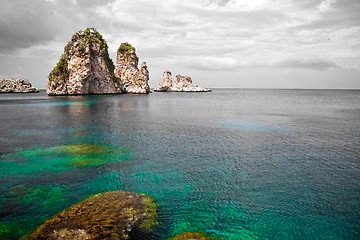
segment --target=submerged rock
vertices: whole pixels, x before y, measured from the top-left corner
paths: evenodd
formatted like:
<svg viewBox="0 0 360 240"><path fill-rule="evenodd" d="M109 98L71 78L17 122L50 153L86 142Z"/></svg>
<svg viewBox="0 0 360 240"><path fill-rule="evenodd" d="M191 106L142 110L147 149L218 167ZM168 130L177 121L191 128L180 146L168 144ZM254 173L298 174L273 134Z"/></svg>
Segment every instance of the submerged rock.
<svg viewBox="0 0 360 240"><path fill-rule="evenodd" d="M49 81L47 89L47 95L53 95L92 94L109 94L122 93L123 89L119 81L114 75L114 65L108 54L108 45L99 32L92 28L87 28L86 30L77 32L73 35L71 40L64 49L64 53L57 64L49 75Z"/></svg>
<svg viewBox="0 0 360 240"><path fill-rule="evenodd" d="M86 143L74 143L66 145L61 145L48 148L34 148L26 150L18 148L16 153L3 156L0 156L1 160L5 160L1 162L1 174L8 175L18 174L23 176L42 172L53 173L57 173L76 168L88 168L100 166L104 164L111 163L121 162L129 160L129 152L126 147L120 146ZM13 157L22 159L23 163L19 165L18 161L11 161Z"/></svg>
<svg viewBox="0 0 360 240"><path fill-rule="evenodd" d="M110 240L121 239L129 239L129 233L134 230L149 231L154 226L158 224L156 221L156 212L157 204L154 203L154 199L145 194L139 194L131 192L116 191L93 195L56 215L42 225L31 235L24 237L24 239L106 239Z"/></svg>
<svg viewBox="0 0 360 240"><path fill-rule="evenodd" d="M178 235L173 238L167 240L220 240L220 239L208 236L207 237L204 233L194 232L185 232L183 233Z"/></svg>
<svg viewBox="0 0 360 240"><path fill-rule="evenodd" d="M174 83L172 80L171 72L168 70L163 72L163 79L153 91L164 92L211 92L211 90L209 89L202 88L197 85L193 84L190 76L185 76L178 74L175 77Z"/></svg>
<svg viewBox="0 0 360 240"><path fill-rule="evenodd" d="M145 94L150 93L150 88L148 84L149 78L149 72L147 68L146 62L143 62L140 67L140 71L138 68L138 58L135 52L135 48L130 45L132 44L126 43L122 43L118 49L117 54L117 64L115 72L115 76L120 79L120 83L125 89L127 93Z"/></svg>
<svg viewBox="0 0 360 240"><path fill-rule="evenodd" d="M36 88L32 87L32 85L28 80L23 78L19 78L15 79L16 78L12 78L10 79L0 79L0 93L34 93L39 92Z"/></svg>

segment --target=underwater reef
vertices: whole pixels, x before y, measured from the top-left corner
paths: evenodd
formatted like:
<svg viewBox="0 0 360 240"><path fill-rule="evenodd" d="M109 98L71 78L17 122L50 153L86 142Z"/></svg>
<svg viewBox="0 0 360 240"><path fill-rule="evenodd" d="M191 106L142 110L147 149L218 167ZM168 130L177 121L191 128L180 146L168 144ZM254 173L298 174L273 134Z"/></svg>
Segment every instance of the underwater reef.
<svg viewBox="0 0 360 240"><path fill-rule="evenodd" d="M177 235L173 238L167 239L170 240L220 240L219 238L215 238L213 237L207 236L203 233L195 232L184 232L178 235Z"/></svg>
<svg viewBox="0 0 360 240"><path fill-rule="evenodd" d="M145 194L138 194L133 192L117 191L112 191L93 195L80 202L75 204L56 215L42 225L33 233L20 239L36 240L34 239L107 239L111 240L120 239L129 239L129 235L131 231L141 231L146 232L159 223L155 220L157 216L156 211L158 205L154 203L154 199Z"/></svg>

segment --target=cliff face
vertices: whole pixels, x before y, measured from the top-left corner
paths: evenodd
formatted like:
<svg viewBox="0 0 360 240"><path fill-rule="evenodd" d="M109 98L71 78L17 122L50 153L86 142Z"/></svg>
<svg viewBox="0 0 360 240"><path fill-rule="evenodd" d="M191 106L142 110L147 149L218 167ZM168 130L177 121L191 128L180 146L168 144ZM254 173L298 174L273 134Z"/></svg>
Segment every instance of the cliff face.
<svg viewBox="0 0 360 240"><path fill-rule="evenodd" d="M132 93L143 94L150 93L150 88L148 84L149 78L149 71L148 73L146 62L143 62L140 67L140 71L138 68L138 58L135 52L135 48L128 43L122 43L117 52L117 64L115 72L115 76L120 79L120 83L125 89L127 93Z"/></svg>
<svg viewBox="0 0 360 240"><path fill-rule="evenodd" d="M17 78L19 79L0 79L0 93L32 93L39 92L36 88L32 87L31 83L26 79L22 78Z"/></svg>
<svg viewBox="0 0 360 240"><path fill-rule="evenodd" d="M119 80L114 75L114 65L108 54L108 47L106 42L98 32L94 29L89 28L84 31L80 31L73 35L71 40L64 49L64 53L58 63L49 75L49 81L47 89L48 95L97 94L111 94L124 92Z"/></svg>
<svg viewBox="0 0 360 240"><path fill-rule="evenodd" d="M167 91L168 92L211 92L211 90L209 89L202 88L197 85L193 84L192 81L191 77L178 74L175 77L175 79L173 83L172 80L171 72L167 70L168 71L164 71L163 75L163 79L154 90L154 91L163 92Z"/></svg>

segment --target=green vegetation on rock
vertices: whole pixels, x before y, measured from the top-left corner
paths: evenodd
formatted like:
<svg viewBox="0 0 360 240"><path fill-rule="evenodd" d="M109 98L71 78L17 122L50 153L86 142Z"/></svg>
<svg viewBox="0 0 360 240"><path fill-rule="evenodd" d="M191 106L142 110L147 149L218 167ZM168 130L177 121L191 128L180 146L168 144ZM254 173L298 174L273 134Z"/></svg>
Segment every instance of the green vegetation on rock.
<svg viewBox="0 0 360 240"><path fill-rule="evenodd" d="M132 192L116 191L92 195L84 200L71 206L67 209L56 215L42 225L32 234L24 237L23 239L110 239L128 239L130 231L137 230L149 231L152 227L157 225L156 217L156 209L158 205L154 203L154 199L145 194L137 194Z"/></svg>
<svg viewBox="0 0 360 240"><path fill-rule="evenodd" d="M123 57L127 58L127 60L128 62L131 57L129 56L135 57L137 62L139 59L139 57L135 54L136 50L132 45L127 42L123 42L125 43L121 43L121 44L117 51L119 56L119 52Z"/></svg>
<svg viewBox="0 0 360 240"><path fill-rule="evenodd" d="M48 77L49 79L49 84L53 81L55 85L59 84L61 82L65 82L68 77L69 77L69 73L67 67L68 63L66 57L63 55L62 55L59 61L52 71L50 73Z"/></svg>
<svg viewBox="0 0 360 240"><path fill-rule="evenodd" d="M126 53L131 51L131 50L135 52L135 48L133 47L132 46L132 45L126 42L123 43L122 42L119 48L118 47L118 52Z"/></svg>

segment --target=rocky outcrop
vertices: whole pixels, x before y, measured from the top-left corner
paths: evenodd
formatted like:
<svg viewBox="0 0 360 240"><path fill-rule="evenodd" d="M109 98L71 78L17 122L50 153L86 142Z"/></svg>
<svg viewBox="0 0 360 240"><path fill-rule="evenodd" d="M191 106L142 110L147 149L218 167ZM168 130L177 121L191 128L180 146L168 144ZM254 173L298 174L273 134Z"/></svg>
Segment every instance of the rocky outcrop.
<svg viewBox="0 0 360 240"><path fill-rule="evenodd" d="M82 201L73 205L67 209L51 218L42 225L32 234L25 237L24 239L78 239L107 239L109 240L128 239L131 231L140 231L145 232L150 230L154 226L158 224L156 221L156 212L157 204L153 203L154 199L145 194L137 194L132 192L114 191L93 195Z"/></svg>
<svg viewBox="0 0 360 240"><path fill-rule="evenodd" d="M13 78L11 79L0 79L0 93L34 93L39 92L36 88L32 87L31 83L26 79L22 78L16 78L18 79Z"/></svg>
<svg viewBox="0 0 360 240"><path fill-rule="evenodd" d="M163 92L211 92L211 90L209 89L202 88L197 85L193 84L192 81L191 77L178 74L175 77L175 79L173 83L172 81L172 77L171 72L168 70L163 72L163 79L154 90L154 91Z"/></svg>
<svg viewBox="0 0 360 240"><path fill-rule="evenodd" d="M163 72L163 79L154 90L155 91L161 92L170 91L170 89L172 86L172 76L171 71L167 70Z"/></svg>
<svg viewBox="0 0 360 240"><path fill-rule="evenodd" d="M117 62L116 66L115 75L120 81L121 85L126 89L126 93L145 94L150 93L150 88L148 84L149 78L149 72L147 68L146 62L143 62L140 67L140 71L138 68L138 58L135 52L135 48L128 43L122 43L118 49L117 54Z"/></svg>
<svg viewBox="0 0 360 240"><path fill-rule="evenodd" d="M57 64L49 75L49 81L47 89L48 95L61 95L84 94L109 94L122 93L124 89L122 87L119 81L114 75L114 65L108 54L108 45L99 32L92 28L89 28L83 31L80 31L73 35L71 40L64 49L64 53Z"/></svg>

